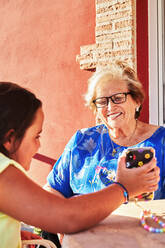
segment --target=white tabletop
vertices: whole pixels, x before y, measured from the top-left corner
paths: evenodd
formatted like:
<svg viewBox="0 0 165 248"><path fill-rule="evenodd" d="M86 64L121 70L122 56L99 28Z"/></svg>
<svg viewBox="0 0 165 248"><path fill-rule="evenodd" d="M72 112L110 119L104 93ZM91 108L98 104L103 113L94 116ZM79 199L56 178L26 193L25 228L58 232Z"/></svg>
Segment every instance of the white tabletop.
<svg viewBox="0 0 165 248"><path fill-rule="evenodd" d="M140 223L140 219L141 209L136 206L134 202L129 202L128 204L124 204L121 206L103 221L96 226L86 231L75 234L69 235L65 235L63 241L62 248L165 248L165 233L158 234L156 233L151 233L143 229ZM154 212L158 214L163 220L165 223L165 200L153 200L155 201L140 202L141 206ZM152 221L148 223L156 227Z"/></svg>

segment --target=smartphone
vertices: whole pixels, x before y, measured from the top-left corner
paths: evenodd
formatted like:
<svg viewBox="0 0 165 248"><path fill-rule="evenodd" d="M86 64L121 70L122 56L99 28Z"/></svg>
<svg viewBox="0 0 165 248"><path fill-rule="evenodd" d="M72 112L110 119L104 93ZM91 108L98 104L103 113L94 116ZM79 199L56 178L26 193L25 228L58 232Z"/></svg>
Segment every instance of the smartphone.
<svg viewBox="0 0 165 248"><path fill-rule="evenodd" d="M131 168L140 167L151 161L154 156L155 156L155 152L154 148L150 147L138 147L136 148L128 148L126 152L126 166L127 168ZM152 200L154 197L154 192L149 192L145 193L136 197L135 198L139 200Z"/></svg>

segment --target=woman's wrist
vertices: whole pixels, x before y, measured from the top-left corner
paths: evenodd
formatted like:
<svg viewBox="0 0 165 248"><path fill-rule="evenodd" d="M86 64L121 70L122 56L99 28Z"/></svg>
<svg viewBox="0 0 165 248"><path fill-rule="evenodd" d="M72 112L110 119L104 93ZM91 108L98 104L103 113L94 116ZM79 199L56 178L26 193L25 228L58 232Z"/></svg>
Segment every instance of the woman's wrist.
<svg viewBox="0 0 165 248"><path fill-rule="evenodd" d="M128 191L124 185L119 182L114 182L112 183L117 185L122 189L124 198L125 198L125 200L124 204L127 204L129 201L129 195Z"/></svg>

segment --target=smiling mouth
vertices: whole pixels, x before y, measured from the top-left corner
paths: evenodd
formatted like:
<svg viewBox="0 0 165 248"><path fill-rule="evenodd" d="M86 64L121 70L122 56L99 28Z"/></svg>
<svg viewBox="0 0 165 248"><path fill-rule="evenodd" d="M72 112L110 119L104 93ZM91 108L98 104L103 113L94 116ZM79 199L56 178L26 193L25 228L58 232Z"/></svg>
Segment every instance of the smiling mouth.
<svg viewBox="0 0 165 248"><path fill-rule="evenodd" d="M115 113L109 114L107 116L108 118L115 119L121 115L123 113L121 112L117 113Z"/></svg>

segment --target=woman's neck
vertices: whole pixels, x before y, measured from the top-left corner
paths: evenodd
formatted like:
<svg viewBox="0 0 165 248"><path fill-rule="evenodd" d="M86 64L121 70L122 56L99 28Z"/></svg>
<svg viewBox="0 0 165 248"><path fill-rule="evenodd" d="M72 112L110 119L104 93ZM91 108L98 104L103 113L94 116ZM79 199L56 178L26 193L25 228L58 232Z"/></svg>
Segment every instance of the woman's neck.
<svg viewBox="0 0 165 248"><path fill-rule="evenodd" d="M134 137L138 127L138 122L136 119L135 121L132 125L126 126L128 127L124 126L123 128L119 128L113 127L115 128L110 127L108 128L109 130L109 134L111 139L115 142L122 145L131 143L133 139L133 135Z"/></svg>

